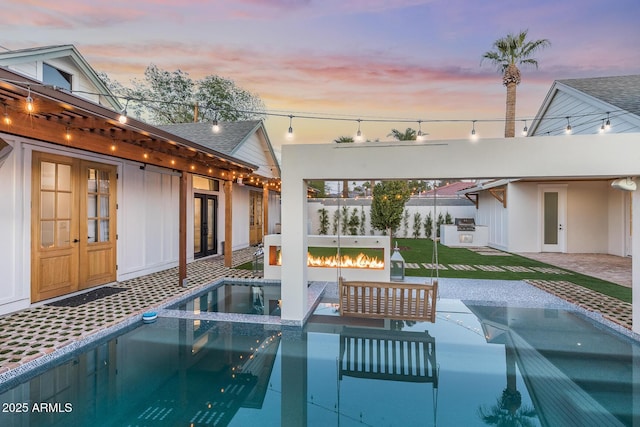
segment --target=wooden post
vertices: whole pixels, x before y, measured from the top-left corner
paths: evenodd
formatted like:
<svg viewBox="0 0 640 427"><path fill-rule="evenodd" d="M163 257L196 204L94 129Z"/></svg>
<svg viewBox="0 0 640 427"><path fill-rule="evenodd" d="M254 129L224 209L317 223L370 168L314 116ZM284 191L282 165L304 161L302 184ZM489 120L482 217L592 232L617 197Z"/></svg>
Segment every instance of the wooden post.
<svg viewBox="0 0 640 427"><path fill-rule="evenodd" d="M187 231L187 219L186 221L187 213L187 176L186 172L182 172L180 176L179 195L179 285L183 287L187 287L186 243Z"/></svg>
<svg viewBox="0 0 640 427"><path fill-rule="evenodd" d="M264 238L269 232L269 190L266 184L263 188L263 240L264 242Z"/></svg>
<svg viewBox="0 0 640 427"><path fill-rule="evenodd" d="M233 181L224 181L225 209L225 226L224 263L225 267L232 268L232 236L233 232L232 219L233 212L232 199L232 193Z"/></svg>

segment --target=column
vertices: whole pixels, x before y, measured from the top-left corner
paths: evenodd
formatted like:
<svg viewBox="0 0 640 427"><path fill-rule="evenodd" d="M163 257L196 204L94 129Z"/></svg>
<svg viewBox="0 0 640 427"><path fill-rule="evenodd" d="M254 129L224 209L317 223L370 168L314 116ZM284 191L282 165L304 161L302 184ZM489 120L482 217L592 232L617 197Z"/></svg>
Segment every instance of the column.
<svg viewBox="0 0 640 427"><path fill-rule="evenodd" d="M232 241L233 229L232 222L233 208L232 195L233 181L225 181L224 184L225 208L225 212L224 255L224 263L225 267L232 268Z"/></svg>

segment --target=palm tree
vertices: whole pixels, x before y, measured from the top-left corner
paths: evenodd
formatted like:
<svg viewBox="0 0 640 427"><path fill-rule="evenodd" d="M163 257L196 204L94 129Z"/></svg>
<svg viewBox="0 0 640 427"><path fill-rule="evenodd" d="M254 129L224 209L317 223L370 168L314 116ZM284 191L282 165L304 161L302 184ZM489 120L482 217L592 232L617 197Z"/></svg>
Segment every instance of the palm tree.
<svg viewBox="0 0 640 427"><path fill-rule="evenodd" d="M341 136L334 140L335 143L352 143L354 142L354 138L350 136ZM348 180L343 180L343 184L342 195L345 198L349 198Z"/></svg>
<svg viewBox="0 0 640 427"><path fill-rule="evenodd" d="M551 45L549 39L541 39L533 41L527 40L528 30L524 30L517 34L509 34L505 37L499 39L494 42L493 46L495 50L483 53L483 61L486 59L492 62L503 75L503 83L507 89L506 108L505 131L505 138L515 137L516 87L521 81L521 75L518 65L532 65L538 68L538 61L531 56L539 50Z"/></svg>
<svg viewBox="0 0 640 427"><path fill-rule="evenodd" d="M390 136L399 141L409 141L416 140L417 138L417 134L415 130L411 128L407 128L404 133L396 129L392 129L390 134L386 136Z"/></svg>

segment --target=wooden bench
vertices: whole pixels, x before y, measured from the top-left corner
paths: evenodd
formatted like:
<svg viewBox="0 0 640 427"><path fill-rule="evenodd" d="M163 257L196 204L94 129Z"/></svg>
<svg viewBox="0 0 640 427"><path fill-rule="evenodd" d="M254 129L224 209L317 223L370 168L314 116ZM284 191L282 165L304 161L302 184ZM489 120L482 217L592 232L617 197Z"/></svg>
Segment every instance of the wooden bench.
<svg viewBox="0 0 640 427"><path fill-rule="evenodd" d="M346 281L340 276L338 287L340 303L340 315L344 316L374 318L384 318L396 320L435 321L438 280L434 280L432 284L420 283L385 282Z"/></svg>

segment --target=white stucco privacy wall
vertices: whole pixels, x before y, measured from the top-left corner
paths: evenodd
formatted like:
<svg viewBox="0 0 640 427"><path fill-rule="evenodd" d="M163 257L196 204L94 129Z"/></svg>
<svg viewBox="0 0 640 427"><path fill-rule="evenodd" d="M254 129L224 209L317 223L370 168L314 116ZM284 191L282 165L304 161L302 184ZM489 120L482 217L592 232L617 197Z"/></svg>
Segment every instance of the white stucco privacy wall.
<svg viewBox="0 0 640 427"><path fill-rule="evenodd" d="M283 321L301 322L307 301L306 244L308 215L306 204L306 190L304 179L316 180L425 179L559 178L608 178L640 175L640 134L630 134L554 136L513 139L487 139L473 143L467 140L399 143L317 144L284 145L282 149L282 243L283 265L282 273ZM634 331L640 332L640 258L633 259L633 316ZM633 216L633 249L636 254L640 248L640 215L636 209ZM403 168L389 167L389 158L403 159ZM429 158L429 176L425 176L424 161ZM634 203L640 207L640 196L634 191Z"/></svg>

